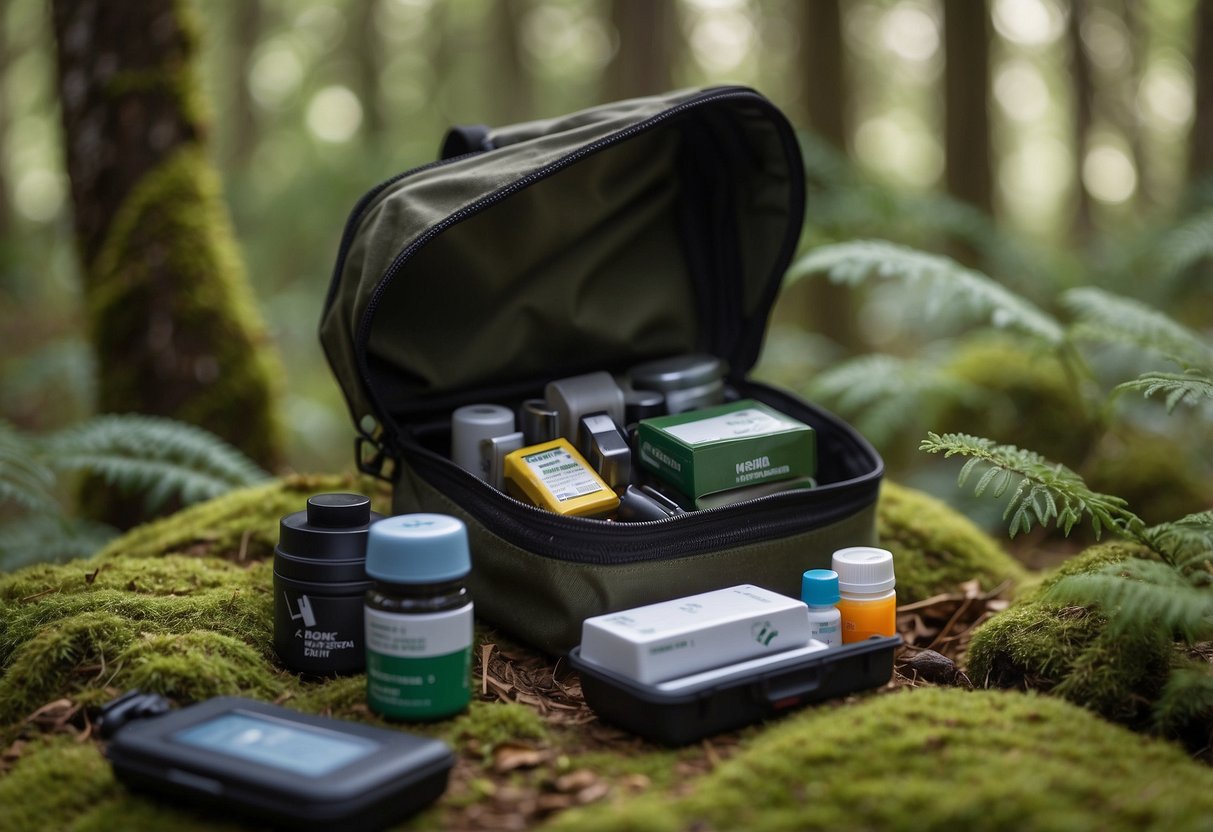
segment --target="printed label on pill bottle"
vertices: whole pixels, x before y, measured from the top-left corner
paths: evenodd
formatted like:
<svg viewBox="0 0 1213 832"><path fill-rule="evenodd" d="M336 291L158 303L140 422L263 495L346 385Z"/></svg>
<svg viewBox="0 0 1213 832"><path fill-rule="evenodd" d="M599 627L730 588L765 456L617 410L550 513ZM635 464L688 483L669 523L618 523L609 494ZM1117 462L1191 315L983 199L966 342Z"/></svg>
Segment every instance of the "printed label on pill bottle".
<svg viewBox="0 0 1213 832"><path fill-rule="evenodd" d="M470 668L473 633L473 607L470 603L458 609L429 614L397 614L369 608L365 610L368 682L367 686L368 704L376 712L389 717L409 719L433 719L457 713L467 707L470 697Z"/></svg>
<svg viewBox="0 0 1213 832"><path fill-rule="evenodd" d="M523 460L547 490L560 502L602 491L602 486L590 471L564 449L559 447L524 456Z"/></svg>

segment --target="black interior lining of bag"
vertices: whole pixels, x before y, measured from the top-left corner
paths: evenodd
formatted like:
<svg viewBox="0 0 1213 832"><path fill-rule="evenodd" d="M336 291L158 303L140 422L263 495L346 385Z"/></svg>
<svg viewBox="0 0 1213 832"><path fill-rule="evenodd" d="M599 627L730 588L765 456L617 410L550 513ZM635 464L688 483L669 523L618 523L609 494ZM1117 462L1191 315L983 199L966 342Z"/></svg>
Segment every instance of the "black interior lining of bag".
<svg viewBox="0 0 1213 832"><path fill-rule="evenodd" d="M704 348L727 359L734 377L744 373L756 358L767 313L796 235L787 233L789 219L799 224L800 179L790 175L785 136L770 122L770 112L747 101L709 106L599 152L448 228L413 255L387 290L372 332L366 362L383 409L405 421L473 401L484 401L486 390L514 387L540 376L549 379L602 369L619 372L640 361ZM756 233L753 224L764 225L760 242L780 231L780 239L756 250L742 238ZM775 204L782 213L777 221L761 213ZM741 250L751 250L749 266L742 262Z"/></svg>
<svg viewBox="0 0 1213 832"><path fill-rule="evenodd" d="M782 492L738 504L690 512L675 517L638 523L619 523L587 518L562 516L515 500L456 466L448 459L449 427L438 419L413 426L403 447L403 457L415 473L470 514L483 528L533 553L565 561L616 564L699 554L761 540L775 539L839 521L876 501L884 463L866 440L833 415L768 386L745 382L737 392L765 401L817 429L821 463L817 488Z"/></svg>
<svg viewBox="0 0 1213 832"><path fill-rule="evenodd" d="M379 386L384 404L392 413L446 392L499 386L545 374L549 379L631 362L635 355L660 355L685 351L700 339L700 324L685 301L696 289L675 246L674 208L680 188L672 158L677 148L677 133L655 130L581 162L518 193L446 231L416 253L388 289L381 307L392 311L372 331L370 353L387 374Z"/></svg>

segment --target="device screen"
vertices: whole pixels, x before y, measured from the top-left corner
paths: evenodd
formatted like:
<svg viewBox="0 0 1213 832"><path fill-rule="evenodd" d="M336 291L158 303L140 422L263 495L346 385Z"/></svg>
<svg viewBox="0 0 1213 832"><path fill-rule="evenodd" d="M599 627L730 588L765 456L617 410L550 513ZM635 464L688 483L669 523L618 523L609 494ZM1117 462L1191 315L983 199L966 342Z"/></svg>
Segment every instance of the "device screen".
<svg viewBox="0 0 1213 832"><path fill-rule="evenodd" d="M380 747L380 743L363 737L346 735L244 713L228 712L191 726L172 735L174 741L310 777L324 776L354 761L370 755Z"/></svg>

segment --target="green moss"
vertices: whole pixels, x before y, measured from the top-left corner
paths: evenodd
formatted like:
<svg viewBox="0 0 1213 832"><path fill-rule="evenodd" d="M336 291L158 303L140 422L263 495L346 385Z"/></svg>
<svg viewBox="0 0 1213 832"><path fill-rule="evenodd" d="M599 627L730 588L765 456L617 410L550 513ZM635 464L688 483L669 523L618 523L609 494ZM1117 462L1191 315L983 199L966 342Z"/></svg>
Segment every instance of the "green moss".
<svg viewBox="0 0 1213 832"><path fill-rule="evenodd" d="M486 756L498 745L509 742L545 741L548 736L547 728L535 710L516 703L509 703L497 701L487 702L477 700L472 702L467 712L455 719L443 733L445 740L459 746L472 739Z"/></svg>
<svg viewBox="0 0 1213 832"><path fill-rule="evenodd" d="M298 692L286 703L289 707L305 712L341 718L367 720L372 716L366 705L366 678L364 673L355 675L307 682L302 684Z"/></svg>
<svg viewBox="0 0 1213 832"><path fill-rule="evenodd" d="M966 518L942 502L923 493L900 486L886 480L883 484L878 511L878 534L880 545L893 552L896 571L898 601L904 603L923 599L942 592L955 591L962 582L977 579L983 588L989 589L1007 580L1018 582L1026 576L1026 570L987 535Z"/></svg>
<svg viewBox="0 0 1213 832"><path fill-rule="evenodd" d="M1084 472L1087 481L1093 489L1119 496L1127 500L1129 507L1148 524L1165 522L1206 509L1213 503L1213 485L1207 469L1199 470L1196 462L1201 455L1191 453L1191 443L1181 436L1166 436L1126 427L1121 427L1102 438L1090 470Z"/></svg>
<svg viewBox="0 0 1213 832"><path fill-rule="evenodd" d="M1057 699L1003 692L924 688L873 698L844 709L820 709L784 722L695 784L688 796L650 795L565 813L546 828L554 830L756 830L977 828L995 830L1100 828L1108 830L1167 829L1205 829L1213 812L1213 773L1168 744L1143 738Z"/></svg>
<svg viewBox="0 0 1213 832"><path fill-rule="evenodd" d="M156 801L130 792L114 778L111 768L95 744L58 736L37 739L27 746L12 770L0 780L0 828L8 832L41 832L45 830L72 830L76 832L159 832L168 828L178 832L195 832L247 828L177 807L172 802Z"/></svg>
<svg viewBox="0 0 1213 832"><path fill-rule="evenodd" d="M94 611L88 611L70 617L47 627L20 645L6 664L0 682L0 724L11 723L30 713L42 704L86 686L104 684L105 669L107 658L111 663L123 649L137 637L137 628L133 623L114 613Z"/></svg>
<svg viewBox="0 0 1213 832"><path fill-rule="evenodd" d="M74 820L70 828L72 832L112 832L117 829L126 832L160 832L170 829L174 832L217 832L247 830L249 826L234 820L224 820L212 813L208 814L184 808L181 804L155 800L123 790L111 800L97 804Z"/></svg>
<svg viewBox="0 0 1213 832"><path fill-rule="evenodd" d="M187 698L219 691L268 695L281 686L269 661L272 621L269 562L244 567L217 559L170 556L144 560L73 561L67 564L35 566L0 579L0 725L15 721L50 699L62 696L101 695L106 687L140 684Z"/></svg>
<svg viewBox="0 0 1213 832"><path fill-rule="evenodd" d="M338 705L351 710L363 697L360 684L356 690L345 679L326 690L324 685L291 677L275 666L271 647L273 619L271 556L281 515L301 510L310 494L358 488L364 484L350 477L292 477L279 482L235 492L138 528L118 539L95 558L56 565L36 565L0 578L0 726L15 722L49 700L66 695L93 705L107 698L113 687L143 686L185 701L233 692L269 699L289 690L314 699L313 711Z"/></svg>
<svg viewBox="0 0 1213 832"><path fill-rule="evenodd" d="M1035 584L1031 593L1021 594L1019 601L1027 602L1039 599L1058 582L1069 576L1096 572L1108 565L1122 562L1130 558L1147 559L1157 559L1155 553L1141 545L1125 541L1116 540L1090 547L1046 574Z"/></svg>
<svg viewBox="0 0 1213 832"><path fill-rule="evenodd" d="M283 689L283 679L268 672L264 653L237 639L211 631L199 630L180 634L147 635L130 645L117 656L117 665L123 669L117 675L122 688L135 688L160 693L179 701L199 701L216 696L241 694L261 699L274 699Z"/></svg>
<svg viewBox="0 0 1213 832"><path fill-rule="evenodd" d="M969 675L978 685L1029 688L1052 692L1113 719L1133 725L1143 724L1152 703L1158 698L1173 665L1174 647L1167 634L1115 635L1108 631L1108 621L1098 608L1064 604L1047 598L1047 590L1066 576L1091 573L1109 564L1135 557L1153 557L1147 548L1120 542L1094 546L1062 566L1008 609L977 630L969 649Z"/></svg>
<svg viewBox="0 0 1213 832"><path fill-rule="evenodd" d="M9 773L0 778L0 829L15 832L68 829L72 820L98 803L119 793L120 788L114 779L110 767L93 743L80 743L69 737L61 736L31 742Z"/></svg>
<svg viewBox="0 0 1213 832"><path fill-rule="evenodd" d="M32 567L0 578L0 609L4 617L0 629L0 664L42 629L75 616L95 611L117 615L149 632L185 632L203 627L257 643L265 640L272 628L271 564L264 562L245 567L216 559L172 555L155 561L73 561L62 565Z"/></svg>
<svg viewBox="0 0 1213 832"><path fill-rule="evenodd" d="M139 181L114 217L96 259L88 265L88 312L100 363L99 410L110 412L138 411L172 417L208 428L268 468L279 462L282 429L277 408L278 388L283 372L269 344L245 276L215 172L199 144L187 142ZM161 346L148 350L149 330L162 320Z"/></svg>
<svg viewBox="0 0 1213 832"><path fill-rule="evenodd" d="M170 553L205 554L236 560L258 560L271 557L277 543L281 516L305 509L307 498L317 493L351 491L372 494L373 485L353 476L307 476L295 475L264 485L239 490L188 508L169 517L137 527L113 541L96 556L99 561L157 558Z"/></svg>

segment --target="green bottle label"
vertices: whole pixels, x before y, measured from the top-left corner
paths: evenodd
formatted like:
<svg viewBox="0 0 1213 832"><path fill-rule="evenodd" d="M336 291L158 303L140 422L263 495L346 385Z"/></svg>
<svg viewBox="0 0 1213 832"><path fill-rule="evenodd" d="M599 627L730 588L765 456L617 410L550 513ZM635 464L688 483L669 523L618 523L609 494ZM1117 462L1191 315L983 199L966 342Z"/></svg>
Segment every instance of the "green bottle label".
<svg viewBox="0 0 1213 832"><path fill-rule="evenodd" d="M384 716L403 719L433 719L452 715L466 708L470 699L470 668L473 631L473 606L469 603L460 609L421 615L391 613L368 608L365 612L367 656L367 700L371 709Z"/></svg>

